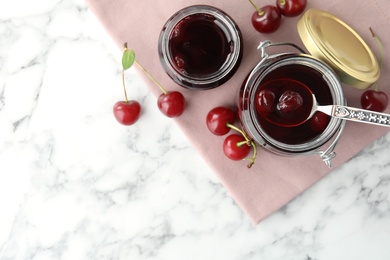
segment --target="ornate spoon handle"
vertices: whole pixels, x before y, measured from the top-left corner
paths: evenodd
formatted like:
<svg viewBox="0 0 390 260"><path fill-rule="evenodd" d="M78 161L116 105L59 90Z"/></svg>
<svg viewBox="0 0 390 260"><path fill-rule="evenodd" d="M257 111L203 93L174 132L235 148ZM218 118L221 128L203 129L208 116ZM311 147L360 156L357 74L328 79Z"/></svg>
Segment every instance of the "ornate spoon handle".
<svg viewBox="0 0 390 260"><path fill-rule="evenodd" d="M383 126L390 127L390 114L380 113L362 109L345 106L337 105L333 105L332 107L331 116L343 119L354 121L371 124Z"/></svg>

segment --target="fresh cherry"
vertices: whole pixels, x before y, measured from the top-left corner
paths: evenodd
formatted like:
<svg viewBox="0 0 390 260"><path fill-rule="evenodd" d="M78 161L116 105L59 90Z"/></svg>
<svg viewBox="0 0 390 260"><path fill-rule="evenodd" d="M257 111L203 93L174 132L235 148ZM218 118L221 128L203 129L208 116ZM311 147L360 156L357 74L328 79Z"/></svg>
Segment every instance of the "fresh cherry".
<svg viewBox="0 0 390 260"><path fill-rule="evenodd" d="M231 127L228 126L232 124L233 124L236 118L236 113L231 109L227 107L221 107L216 107L209 111L206 118L206 124L209 130L214 134L218 136L221 136L226 134L230 131Z"/></svg>
<svg viewBox="0 0 390 260"><path fill-rule="evenodd" d="M113 108L113 112L115 117L118 122L124 125L131 125L135 123L138 119L140 115L141 110L141 106L138 102L134 100L129 100L131 101L119 101L115 104Z"/></svg>
<svg viewBox="0 0 390 260"><path fill-rule="evenodd" d="M184 72L186 68L186 63L184 55L179 53L174 56L174 61L176 65L177 69Z"/></svg>
<svg viewBox="0 0 390 260"><path fill-rule="evenodd" d="M235 134L229 135L225 140L223 144L223 148L225 155L229 158L233 160L240 160L245 159L249 161L247 167L250 168L254 164L257 154L257 150L256 145L248 136L243 130L239 128L232 124L234 121L236 116L233 110L229 108L223 107L216 107L209 112L206 119L206 123L208 127L211 132L217 135L223 135L229 132L230 128L235 130L241 135ZM251 150L253 146L253 156L250 158L246 158Z"/></svg>
<svg viewBox="0 0 390 260"><path fill-rule="evenodd" d="M310 118L309 123L309 124L312 130L319 132L323 132L327 126L330 120L330 117L324 113L318 111Z"/></svg>
<svg viewBox="0 0 390 260"><path fill-rule="evenodd" d="M378 112L382 112L387 108L388 102L388 97L386 93L382 91L371 90L367 90L362 94L361 99L361 105L363 109L365 109Z"/></svg>
<svg viewBox="0 0 390 260"><path fill-rule="evenodd" d="M250 152L252 147L250 143L241 135L235 134L233 134L228 136L225 140L223 144L223 149L225 154L229 159L234 160L242 160L246 158Z"/></svg>
<svg viewBox="0 0 390 260"><path fill-rule="evenodd" d="M255 105L257 112L261 114L262 115L266 115L273 111L275 106L275 93L270 90L265 89L258 92L255 99Z"/></svg>
<svg viewBox="0 0 390 260"><path fill-rule="evenodd" d="M172 91L170 92L162 93L159 97L157 102L159 110L166 116L171 118L180 116L184 111L186 102L184 97L180 92L176 91Z"/></svg>
<svg viewBox="0 0 390 260"><path fill-rule="evenodd" d="M276 5L280 11L282 15L286 16L287 17L292 17L300 15L305 9L307 5L307 0L277 0L276 3Z"/></svg>
<svg viewBox="0 0 390 260"><path fill-rule="evenodd" d="M133 100L128 100L125 83L124 72L132 66L135 60L135 55L134 51L127 48L127 43L125 43L122 58L122 82L125 99L125 101L119 101L115 104L113 108L113 112L115 117L118 122L124 125L131 125L135 123L138 119L140 115L141 110L141 106L137 101Z"/></svg>
<svg viewBox="0 0 390 260"><path fill-rule="evenodd" d="M160 84L158 82L140 63L135 60L136 63L143 71L160 89L163 93L158 97L157 104L160 111L166 116L171 118L180 116L184 111L186 102L184 97L180 92L176 91L169 91L165 90L163 86Z"/></svg>
<svg viewBox="0 0 390 260"><path fill-rule="evenodd" d="M253 26L258 32L263 33L271 33L276 31L280 26L282 17L280 11L277 7L269 5L267 5L260 9L258 9L253 13L251 21Z"/></svg>
<svg viewBox="0 0 390 260"><path fill-rule="evenodd" d="M288 117L292 116L302 107L303 103L303 99L301 95L295 91L287 90L281 95L277 104L277 109L283 116Z"/></svg>

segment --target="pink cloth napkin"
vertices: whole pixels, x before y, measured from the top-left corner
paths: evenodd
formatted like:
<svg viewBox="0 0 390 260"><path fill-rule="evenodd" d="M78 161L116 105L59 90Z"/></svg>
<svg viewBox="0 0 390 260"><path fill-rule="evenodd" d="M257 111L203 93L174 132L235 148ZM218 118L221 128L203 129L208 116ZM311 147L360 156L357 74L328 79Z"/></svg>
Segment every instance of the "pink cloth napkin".
<svg viewBox="0 0 390 260"><path fill-rule="evenodd" d="M219 105L234 105L238 89L248 73L260 59L260 53L255 49L260 41L269 40L273 42L292 42L304 48L296 29L297 18L284 18L280 29L275 33L266 35L257 33L251 25L251 16L254 11L248 0L234 1L212 0L205 1L191 0L148 1L122 0L87 0L90 7L120 48L127 42L129 47L135 50L139 62L164 86L169 90L179 90L185 95L187 102L186 112L179 118L174 120L181 128L193 145L213 169L215 173L237 203L255 224L287 203L330 171L317 155L290 157L279 156L259 148L256 164L250 169L246 168L247 161L240 162L231 161L224 156L222 149L223 137L212 136L205 124L205 119L209 110ZM228 82L216 89L204 91L191 91L177 86L167 75L160 64L157 50L158 36L165 22L178 10L193 4L205 4L217 7L228 13L238 24L243 34L244 42L244 56L240 67L236 73ZM390 34L388 34L390 1L386 0L360 1L347 0L343 1L332 0L326 1L318 1L308 0L308 8L316 8L332 13L346 22L359 33L371 47L379 58L379 46L370 33L369 27L373 28L381 40L384 48L384 61L381 78L381 89L389 93L390 74L389 70L390 52L388 48L390 44ZM383 127L376 127L352 122L348 122L336 150L338 156L332 160L333 169L346 161L390 129ZM358 107L362 91L348 86L343 86L349 105ZM154 95L160 95L160 90L140 72L145 81ZM273 4L266 2L258 1L260 5ZM287 51L279 47L275 52Z"/></svg>

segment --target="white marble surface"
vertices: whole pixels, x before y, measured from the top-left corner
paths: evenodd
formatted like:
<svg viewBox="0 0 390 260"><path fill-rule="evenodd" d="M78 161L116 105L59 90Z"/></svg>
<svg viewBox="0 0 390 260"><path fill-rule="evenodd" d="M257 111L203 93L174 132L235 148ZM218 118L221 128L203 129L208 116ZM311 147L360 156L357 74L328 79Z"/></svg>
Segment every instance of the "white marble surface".
<svg viewBox="0 0 390 260"><path fill-rule="evenodd" d="M82 0L38 0L32 1L22 0L8 1L2 0L0 7L0 259L246 259L339 260L390 259L390 133L381 138L350 161L329 175L279 211L255 226L236 204L171 120L162 116L156 107L156 100L132 69L126 75L130 97L141 101L144 110L140 121L132 127L124 127L116 123L111 111L114 103L122 97L120 73L120 52Z"/></svg>

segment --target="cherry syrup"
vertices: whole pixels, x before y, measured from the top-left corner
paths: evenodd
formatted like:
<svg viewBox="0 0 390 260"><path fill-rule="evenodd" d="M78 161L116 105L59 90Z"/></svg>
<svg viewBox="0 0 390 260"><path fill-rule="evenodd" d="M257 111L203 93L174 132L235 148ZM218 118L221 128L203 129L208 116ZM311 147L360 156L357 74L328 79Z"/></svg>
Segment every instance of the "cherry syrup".
<svg viewBox="0 0 390 260"><path fill-rule="evenodd" d="M216 18L211 15L200 13L188 16L179 22L172 31L169 42L169 48L170 54L173 59L176 70L182 73L186 73L195 77L202 77L216 72L220 69L231 53L229 39L227 38L225 33L216 21Z"/></svg>
<svg viewBox="0 0 390 260"><path fill-rule="evenodd" d="M291 126L292 122L303 120L309 115L313 104L311 93L315 95L319 104L324 105L332 104L332 96L328 86L321 73L309 67L303 65L291 64L279 68L268 73L264 78L258 88L255 102L259 103L264 103L266 99L261 101L261 91L266 92L269 98L271 92L274 96L273 103L268 102L266 106L262 108L262 104L255 104L258 122L267 135L276 140L288 144L299 144L307 142L320 135L325 129L329 123L330 117L320 112L316 112L313 117L304 123L296 126ZM285 93L287 93L289 103L283 108L278 107ZM302 85L306 86L310 91L302 89Z"/></svg>

